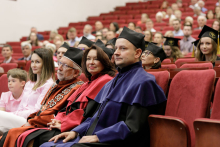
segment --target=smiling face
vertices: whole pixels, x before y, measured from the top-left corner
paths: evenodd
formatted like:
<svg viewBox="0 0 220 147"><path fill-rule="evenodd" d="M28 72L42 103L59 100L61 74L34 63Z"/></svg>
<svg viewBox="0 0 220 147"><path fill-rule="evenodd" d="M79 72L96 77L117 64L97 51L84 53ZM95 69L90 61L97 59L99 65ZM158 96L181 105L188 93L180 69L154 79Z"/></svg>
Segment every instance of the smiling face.
<svg viewBox="0 0 220 147"><path fill-rule="evenodd" d="M13 95L14 95L20 92L23 88L25 84L25 81L21 81L17 78L14 78L10 75L8 78L8 85L9 91L11 91Z"/></svg>
<svg viewBox="0 0 220 147"><path fill-rule="evenodd" d="M120 39L117 39L115 46L115 50L114 54L115 64L120 68L122 68L135 63L140 60L139 59L139 58L142 52L142 50L140 49L136 49L132 43L127 40L123 38L118 38Z"/></svg>
<svg viewBox="0 0 220 147"><path fill-rule="evenodd" d="M35 53L33 53L31 59L31 67L34 74L41 74L43 64L43 60Z"/></svg>
<svg viewBox="0 0 220 147"><path fill-rule="evenodd" d="M87 70L92 76L97 74L101 72L104 68L104 67L100 61L98 60L97 55L97 50L93 49L91 49L88 54L87 57L86 62L86 66Z"/></svg>
<svg viewBox="0 0 220 147"><path fill-rule="evenodd" d="M200 48L201 52L205 55L211 55L213 51L212 42L211 38L207 37L202 37L204 38L201 38L200 44Z"/></svg>

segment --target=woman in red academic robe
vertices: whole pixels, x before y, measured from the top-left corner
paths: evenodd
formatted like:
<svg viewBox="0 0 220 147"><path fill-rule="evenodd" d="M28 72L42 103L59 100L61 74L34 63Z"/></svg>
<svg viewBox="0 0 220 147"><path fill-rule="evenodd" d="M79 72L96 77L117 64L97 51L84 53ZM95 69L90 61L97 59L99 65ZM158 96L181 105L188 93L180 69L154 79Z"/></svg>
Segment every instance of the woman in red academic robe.
<svg viewBox="0 0 220 147"><path fill-rule="evenodd" d="M48 124L50 128L38 129L30 130L25 132L18 138L17 143L17 147L26 146L31 144L35 147L35 146L39 146L54 136L61 133L61 132L68 131L78 126L81 122L85 120L83 114L86 107L89 101L94 99L103 86L115 76L115 70L114 66L109 59L109 51L105 51L107 50L99 47L100 46L93 45L91 48L85 51L82 61L82 69L89 81L85 83L74 93L68 98L68 105L58 113L54 119Z"/></svg>

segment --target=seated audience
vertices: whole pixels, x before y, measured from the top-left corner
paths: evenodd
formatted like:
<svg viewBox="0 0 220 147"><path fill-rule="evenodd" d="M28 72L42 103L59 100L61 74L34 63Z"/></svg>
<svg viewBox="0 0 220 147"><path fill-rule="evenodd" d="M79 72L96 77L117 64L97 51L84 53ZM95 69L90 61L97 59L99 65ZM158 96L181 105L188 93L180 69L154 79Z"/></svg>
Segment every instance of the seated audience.
<svg viewBox="0 0 220 147"><path fill-rule="evenodd" d="M204 7L205 5L204 1L200 0L197 2L197 4L201 9L202 12L206 12L208 10Z"/></svg>
<svg viewBox="0 0 220 147"><path fill-rule="evenodd" d="M141 27L137 26L136 28L135 26L135 32L142 33L144 32L142 31Z"/></svg>
<svg viewBox="0 0 220 147"><path fill-rule="evenodd" d="M154 24L152 20L150 19L148 19L146 23L146 31L156 32L157 31L153 28L154 26Z"/></svg>
<svg viewBox="0 0 220 147"><path fill-rule="evenodd" d="M80 40L77 36L77 30L73 27L69 29L67 33L67 37L69 39L66 41L72 48L75 44L75 42Z"/></svg>
<svg viewBox="0 0 220 147"><path fill-rule="evenodd" d="M116 42L116 50L114 54L116 64L119 68L119 74L112 80L105 85L95 98L95 102L100 106L95 106L94 110L97 108L96 112L88 118L81 124L69 132L65 132L50 139L50 141L55 141L43 144L41 147L58 145L59 146L74 147L80 145L87 147L95 145L96 146L149 146L150 138L149 127L147 119L150 114L158 114L157 105L167 101L164 92L155 82L155 77L147 73L143 68L139 59L143 50L145 49L144 39L144 35L133 31L125 27ZM62 137L65 138L64 142ZM58 139L62 139L62 140L57 141ZM157 95L153 94L157 93ZM147 90L144 89L151 89Z"/></svg>
<svg viewBox="0 0 220 147"><path fill-rule="evenodd" d="M185 19L184 23L189 22L192 24L193 24L193 18L191 16L187 16Z"/></svg>
<svg viewBox="0 0 220 147"><path fill-rule="evenodd" d="M4 58L3 62L1 63L16 63L16 60L12 58L13 51L11 46L6 44L6 46L5 44L2 48L2 52L1 50L2 55Z"/></svg>
<svg viewBox="0 0 220 147"><path fill-rule="evenodd" d="M214 64L212 65L215 66L215 62L216 60L220 60L220 57L217 56L217 52L218 46L217 48L218 39L220 39L216 36L218 36L218 31L215 30L205 25L199 35L198 38L200 38L200 40L197 46L196 60L197 59L199 61L210 61Z"/></svg>
<svg viewBox="0 0 220 147"><path fill-rule="evenodd" d="M179 8L177 4L178 3L173 3L171 6L171 7L174 13L176 10L179 10Z"/></svg>
<svg viewBox="0 0 220 147"><path fill-rule="evenodd" d="M56 41L64 42L64 39L62 35L59 34L55 35L55 36L53 40L53 43L56 44L58 42ZM68 34L68 33L67 32L67 34Z"/></svg>
<svg viewBox="0 0 220 147"><path fill-rule="evenodd" d="M170 18L169 21L169 26L172 27L173 27L173 21L177 18Z"/></svg>
<svg viewBox="0 0 220 147"><path fill-rule="evenodd" d="M102 31L102 36L106 38L107 34L107 32L110 30L107 28L103 28Z"/></svg>
<svg viewBox="0 0 220 147"><path fill-rule="evenodd" d="M107 33L106 40L107 38L107 42L108 41L116 37L116 33L113 31L109 30Z"/></svg>
<svg viewBox="0 0 220 147"><path fill-rule="evenodd" d="M53 41L55 37L58 33L57 30L52 30L51 32L50 30L49 41Z"/></svg>
<svg viewBox="0 0 220 147"><path fill-rule="evenodd" d="M150 42L154 41L153 40L153 35L151 31L146 30L144 33L145 37L144 40Z"/></svg>
<svg viewBox="0 0 220 147"><path fill-rule="evenodd" d="M13 112L17 111L18 107L23 96L23 91L25 84L27 81L27 75L26 71L16 68L12 69L7 72L8 83L8 87L9 91L8 92L4 92L1 94L0 105L0 110L2 111L9 112ZM4 130L1 127L2 127L2 123L1 125L0 130Z"/></svg>
<svg viewBox="0 0 220 147"><path fill-rule="evenodd" d="M85 51L82 61L82 69L89 81L85 83L75 92L67 99L68 103L64 111L58 113L54 119L49 123L50 130L45 131L44 129L37 130L33 133L29 134L28 137L32 137L26 141L34 139L33 146L39 146L50 139L56 135L70 130L78 126L82 122L87 118L83 115L84 111L89 112L86 110L87 104L93 100L105 84L110 81L114 77L115 73L114 65L110 61L108 55L106 48L101 48L97 45L93 45L92 47ZM42 134L36 136L35 134L39 134L39 132L43 132L43 136ZM75 102L75 98L77 101Z"/></svg>
<svg viewBox="0 0 220 147"><path fill-rule="evenodd" d="M174 37L177 36L184 36L183 31L181 29L181 21L177 19L175 19L174 21L173 19L173 24L174 32L173 30Z"/></svg>
<svg viewBox="0 0 220 147"><path fill-rule="evenodd" d="M96 34L96 32L98 32L102 31L103 27L103 25L101 21L96 21L95 24L95 31L92 32L92 34Z"/></svg>
<svg viewBox="0 0 220 147"><path fill-rule="evenodd" d="M118 38L114 38L110 40L106 43L105 47L106 45L106 49L107 48L115 50L115 43L117 39Z"/></svg>
<svg viewBox="0 0 220 147"><path fill-rule="evenodd" d="M183 4L182 6L182 0L177 0L176 3L178 7L178 8L182 8Z"/></svg>
<svg viewBox="0 0 220 147"><path fill-rule="evenodd" d="M183 57L182 53L180 52L178 44L178 40L181 40L177 38L164 37L166 38L166 41L164 43L164 47L163 45L164 51L166 54L167 58L173 58L174 63L177 59L178 58Z"/></svg>
<svg viewBox="0 0 220 147"><path fill-rule="evenodd" d="M199 16L197 19L198 24L198 28L193 29L195 30L202 30L202 29L206 24L207 20L205 16Z"/></svg>
<svg viewBox="0 0 220 147"><path fill-rule="evenodd" d="M90 41L90 40L83 36L77 47L78 48L82 50L85 50L90 48L94 43L95 42Z"/></svg>
<svg viewBox="0 0 220 147"><path fill-rule="evenodd" d="M156 15L156 23L163 23L164 22L163 19L163 14L161 12L157 12Z"/></svg>
<svg viewBox="0 0 220 147"><path fill-rule="evenodd" d="M171 37L174 38L174 36L173 31L167 31L164 35L164 37ZM163 38L165 39L167 38Z"/></svg>
<svg viewBox="0 0 220 147"><path fill-rule="evenodd" d="M166 13L166 17L164 18L175 18L175 15L173 15L173 11L171 7L168 7Z"/></svg>
<svg viewBox="0 0 220 147"><path fill-rule="evenodd" d="M32 27L30 33L35 33L37 36L38 40L44 40L44 39L43 35L39 34L38 35L37 28L36 27ZM29 40L30 40L30 36L26 39Z"/></svg>
<svg viewBox="0 0 220 147"><path fill-rule="evenodd" d="M39 110L41 105L41 102L48 90L52 85L54 81L53 81L52 77L55 73L54 64L52 57L52 52L49 50L40 48L35 50L34 50L31 57L31 68L30 66L28 77L29 75L29 80L26 84L24 88L23 95L22 99L18 108L15 112L11 113L0 111L0 124L4 127L0 131L5 132L12 128L14 128L19 127L27 122L27 117L31 114Z"/></svg>
<svg viewBox="0 0 220 147"><path fill-rule="evenodd" d="M219 18L216 16L219 14L220 10L220 6L216 6L215 9L214 15L215 13L215 18Z"/></svg>
<svg viewBox="0 0 220 147"><path fill-rule="evenodd" d="M184 25L183 29L184 37L181 41L180 39L180 50L184 56L188 54L188 53L193 51L193 47L192 42L193 42L197 39L193 39L195 38L191 37L192 31L192 25Z"/></svg>
<svg viewBox="0 0 220 147"><path fill-rule="evenodd" d="M39 41L36 35L36 33L32 33L34 32L30 33L29 38L29 40L25 41L24 40L21 44L21 46L26 43L28 43L32 45L33 46L43 46L43 43Z"/></svg>
<svg viewBox="0 0 220 147"><path fill-rule="evenodd" d="M17 59L20 60L27 60L25 61L31 60L31 56L32 48L31 44L27 43L25 43L21 46L22 52L22 53L24 57Z"/></svg>
<svg viewBox="0 0 220 147"><path fill-rule="evenodd" d="M206 14L202 13L201 8L198 6L197 5L194 9L194 15L192 15L196 17L197 16L206 16Z"/></svg>
<svg viewBox="0 0 220 147"><path fill-rule="evenodd" d="M161 6L160 9L167 9L168 5L168 1L164 0L166 1L163 1Z"/></svg>
<svg viewBox="0 0 220 147"><path fill-rule="evenodd" d="M220 31L220 21L219 20L215 20L212 25L212 28L217 31Z"/></svg>
<svg viewBox="0 0 220 147"><path fill-rule="evenodd" d="M95 40L95 36L94 36L90 33L92 33L92 26L88 24L87 23L84 27L83 32L83 36L90 40ZM80 40L82 38L81 36Z"/></svg>
<svg viewBox="0 0 220 147"><path fill-rule="evenodd" d="M65 41L57 50L57 60L58 64L59 62L69 48L69 46Z"/></svg>
<svg viewBox="0 0 220 147"><path fill-rule="evenodd" d="M146 24L147 19L149 19L148 15L145 13L144 12L141 16L141 20L137 22L137 26L142 24Z"/></svg>
<svg viewBox="0 0 220 147"><path fill-rule="evenodd" d="M189 8L194 9L196 5L197 1L198 0L191 0L191 2Z"/></svg>
<svg viewBox="0 0 220 147"><path fill-rule="evenodd" d="M206 17L209 21L209 19L214 19L214 14L212 10L209 10L206 15Z"/></svg>
<svg viewBox="0 0 220 147"><path fill-rule="evenodd" d="M130 29L134 31L136 26L134 22L129 22L128 27Z"/></svg>
<svg viewBox="0 0 220 147"><path fill-rule="evenodd" d="M163 48L157 46L152 43L149 42L145 42L145 44L147 43L147 48L144 49L146 50L142 53L141 57L142 65L144 69L157 69L161 68L161 63L166 57L166 55L163 49Z"/></svg>
<svg viewBox="0 0 220 147"><path fill-rule="evenodd" d="M163 42L163 38L164 38L162 33L158 32L156 32L154 36L154 42L158 44L157 45L158 47L162 47Z"/></svg>
<svg viewBox="0 0 220 147"><path fill-rule="evenodd" d="M80 79L76 78L81 74L82 70L80 66L83 53L83 51L79 49L75 48L69 48L67 52L64 55L59 62L59 66L57 74L58 79L49 90L47 95L46 95L42 101L40 110L28 116L28 122L22 126L18 128L14 128L9 130L7 134L6 133L3 135L3 139L1 139L1 143L4 142L4 146L15 146L17 138L24 132L28 130L34 130L34 128L44 128L48 126L52 128L53 125L48 123L56 120L54 120L55 116L59 111L65 107L69 98L83 83ZM72 99L71 103L72 102L76 99ZM70 112L70 109L68 109L68 112ZM77 96L79 96L79 92ZM60 120L58 121L62 121L64 120ZM80 111L79 114L81 114ZM63 122L66 123L66 121Z"/></svg>
<svg viewBox="0 0 220 147"><path fill-rule="evenodd" d="M179 10L175 10L177 11L174 11L174 16L175 14L176 19L181 20L182 14L183 13Z"/></svg>
<svg viewBox="0 0 220 147"><path fill-rule="evenodd" d="M109 31L114 31L116 34L119 29L119 26L117 22L113 22L111 23L110 23L109 27Z"/></svg>
<svg viewBox="0 0 220 147"><path fill-rule="evenodd" d="M103 32L97 31L95 35L96 35L95 38L96 36L95 40L96 42L99 38L101 40L103 38L102 33Z"/></svg>

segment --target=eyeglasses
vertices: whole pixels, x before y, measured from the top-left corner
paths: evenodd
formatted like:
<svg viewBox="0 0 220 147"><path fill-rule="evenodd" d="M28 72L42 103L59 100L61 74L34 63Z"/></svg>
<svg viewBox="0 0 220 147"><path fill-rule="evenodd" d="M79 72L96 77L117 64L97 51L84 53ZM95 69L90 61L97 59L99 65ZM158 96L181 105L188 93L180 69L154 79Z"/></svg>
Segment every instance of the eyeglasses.
<svg viewBox="0 0 220 147"><path fill-rule="evenodd" d="M62 67L66 69L66 68L70 68L74 69L76 68L71 67L66 64L59 61L58 62L59 67L61 64Z"/></svg>
<svg viewBox="0 0 220 147"><path fill-rule="evenodd" d="M151 54L153 53L149 51L145 51L141 54L144 55L145 55L146 58L149 54Z"/></svg>

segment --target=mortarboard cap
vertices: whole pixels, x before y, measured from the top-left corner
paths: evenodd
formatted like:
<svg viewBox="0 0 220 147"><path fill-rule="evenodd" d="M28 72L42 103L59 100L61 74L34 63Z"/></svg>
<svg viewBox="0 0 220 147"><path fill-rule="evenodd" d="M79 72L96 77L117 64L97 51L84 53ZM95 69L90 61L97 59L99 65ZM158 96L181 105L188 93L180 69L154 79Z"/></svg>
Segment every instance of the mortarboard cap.
<svg viewBox="0 0 220 147"><path fill-rule="evenodd" d="M89 40L85 37L83 36L80 42L78 43L80 44L84 44L88 46L89 47L93 46L91 45L95 43Z"/></svg>
<svg viewBox="0 0 220 147"><path fill-rule="evenodd" d="M209 27L205 25L201 31L198 37L198 38L207 37L211 38L212 39L217 43L218 43L218 31L215 30L210 27Z"/></svg>
<svg viewBox="0 0 220 147"><path fill-rule="evenodd" d="M107 45L111 44L115 46L115 45L117 38L114 38L110 40L105 44Z"/></svg>
<svg viewBox="0 0 220 147"><path fill-rule="evenodd" d="M145 49L145 45L144 38L145 36L143 34L135 32L136 31L131 30L126 27L124 27L123 30L119 36L118 39L121 38L123 38L127 40L133 44L136 48L141 48L143 52Z"/></svg>
<svg viewBox="0 0 220 147"><path fill-rule="evenodd" d="M147 48L149 43L153 43L153 44L157 45L157 43L146 41L145 42L145 50Z"/></svg>
<svg viewBox="0 0 220 147"><path fill-rule="evenodd" d="M74 64L78 67L79 67L80 70L82 70L81 67L81 63L83 55L83 50L76 48L72 47L68 47L70 48L66 51L68 52L65 52L64 57L65 57L72 61L73 63L74 61Z"/></svg>
<svg viewBox="0 0 220 147"><path fill-rule="evenodd" d="M103 50L108 56L111 61L112 54L113 55L114 54L113 50L106 48L103 42L99 39L95 42L95 46L96 45L103 49Z"/></svg>
<svg viewBox="0 0 220 147"><path fill-rule="evenodd" d="M178 46L176 47L180 46L178 45L178 41L182 39L169 37L163 37L166 38L166 42L165 40L164 45L174 46Z"/></svg>
<svg viewBox="0 0 220 147"><path fill-rule="evenodd" d="M59 48L63 47L67 49L68 50L70 46L65 42L59 47Z"/></svg>
<svg viewBox="0 0 220 147"><path fill-rule="evenodd" d="M162 62L166 57L166 55L163 49L164 48L159 47L154 44L150 42L148 43L148 47L145 49L148 50L151 52L152 52L152 53L155 57L159 57L161 61Z"/></svg>

